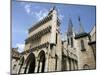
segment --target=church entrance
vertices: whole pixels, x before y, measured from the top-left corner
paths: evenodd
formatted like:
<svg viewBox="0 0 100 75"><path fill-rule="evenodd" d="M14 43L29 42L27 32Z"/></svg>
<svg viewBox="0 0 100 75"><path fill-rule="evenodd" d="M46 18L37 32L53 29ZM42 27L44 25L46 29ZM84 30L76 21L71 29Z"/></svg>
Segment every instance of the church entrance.
<svg viewBox="0 0 100 75"><path fill-rule="evenodd" d="M32 53L31 52L27 58L26 63L26 67L24 73L34 73L35 69L35 55Z"/></svg>
<svg viewBox="0 0 100 75"><path fill-rule="evenodd" d="M38 62L39 60L38 64L38 68L37 72L44 72L45 66L45 52L43 50L39 53L38 58L39 58Z"/></svg>

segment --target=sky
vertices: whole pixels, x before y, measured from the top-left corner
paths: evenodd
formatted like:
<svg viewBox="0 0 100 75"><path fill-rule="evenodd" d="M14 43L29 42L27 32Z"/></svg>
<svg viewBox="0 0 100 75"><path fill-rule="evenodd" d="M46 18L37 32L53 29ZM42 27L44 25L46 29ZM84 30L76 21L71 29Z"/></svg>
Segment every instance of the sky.
<svg viewBox="0 0 100 75"><path fill-rule="evenodd" d="M11 12L12 26L11 24L12 30L12 46L13 48L17 47L20 49L17 51L22 52L25 45L25 40L28 36L28 29L37 22L47 15L50 9L54 6L56 6L56 10L58 11L58 16L60 19L61 24L60 26L60 30L62 34L62 38L63 38L63 34L66 32L67 32L68 25L69 19L71 19L73 24L74 29L77 33L79 30L79 24L78 17L80 16L81 23L84 28L85 32L90 32L92 29L95 24L96 26L96 8L95 6L85 5L80 5L64 4L59 4L47 3L31 2L27 2L12 0L12 8Z"/></svg>

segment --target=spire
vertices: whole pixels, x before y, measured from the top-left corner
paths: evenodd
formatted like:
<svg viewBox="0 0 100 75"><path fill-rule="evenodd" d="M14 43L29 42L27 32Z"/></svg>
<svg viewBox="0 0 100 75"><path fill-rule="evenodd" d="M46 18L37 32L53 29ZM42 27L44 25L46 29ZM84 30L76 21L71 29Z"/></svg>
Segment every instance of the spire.
<svg viewBox="0 0 100 75"><path fill-rule="evenodd" d="M56 6L54 4L52 10L55 10L56 8Z"/></svg>
<svg viewBox="0 0 100 75"><path fill-rule="evenodd" d="M68 27L67 34L68 36L73 34L73 26L72 21L73 20L69 19Z"/></svg>
<svg viewBox="0 0 100 75"><path fill-rule="evenodd" d="M56 10L56 6L54 4L53 6L50 10L48 14L48 15L52 13L54 9L55 10Z"/></svg>
<svg viewBox="0 0 100 75"><path fill-rule="evenodd" d="M80 16L78 17L79 25L79 33L83 33L84 31L84 29L81 23Z"/></svg>

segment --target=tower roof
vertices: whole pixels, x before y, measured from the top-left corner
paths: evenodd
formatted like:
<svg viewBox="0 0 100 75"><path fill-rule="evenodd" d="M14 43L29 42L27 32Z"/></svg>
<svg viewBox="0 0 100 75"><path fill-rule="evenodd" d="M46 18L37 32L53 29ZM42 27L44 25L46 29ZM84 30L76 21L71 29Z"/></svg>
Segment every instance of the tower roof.
<svg viewBox="0 0 100 75"><path fill-rule="evenodd" d="M84 30L84 28L81 22L80 17L79 15L78 19L79 23L79 34L82 33L86 32Z"/></svg>
<svg viewBox="0 0 100 75"><path fill-rule="evenodd" d="M72 35L73 33L73 24L71 18L69 20L68 26L67 35Z"/></svg>
<svg viewBox="0 0 100 75"><path fill-rule="evenodd" d="M89 34L85 32L80 20L80 17L78 17L79 25L79 32L75 35L75 39L76 39L88 36Z"/></svg>
<svg viewBox="0 0 100 75"><path fill-rule="evenodd" d="M50 10L48 14L49 16L55 9L56 11L56 6L54 5Z"/></svg>

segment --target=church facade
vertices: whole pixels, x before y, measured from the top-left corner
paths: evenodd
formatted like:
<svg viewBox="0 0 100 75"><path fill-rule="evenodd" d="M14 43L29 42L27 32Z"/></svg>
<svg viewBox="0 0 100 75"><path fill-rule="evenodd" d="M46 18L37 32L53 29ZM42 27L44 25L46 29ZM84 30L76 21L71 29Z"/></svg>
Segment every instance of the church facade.
<svg viewBox="0 0 100 75"><path fill-rule="evenodd" d="M47 72L64 71L78 70L83 69L94 69L96 68L95 63L96 57L95 59L96 53L96 38L95 40L96 33L95 26L91 32L89 33L87 33L82 29L81 22L79 19L80 25L80 33L75 33L73 29L73 24L70 18L67 31L66 36L68 37L62 41L61 36L60 29L59 31L60 25L60 21L58 15L58 14L55 7L51 9L46 17L42 19L30 28L28 30L28 36L26 40L25 41L25 46L24 50L21 54L20 59L16 64L17 70L13 72L13 67L12 70L13 74L21 74L36 73Z"/></svg>

